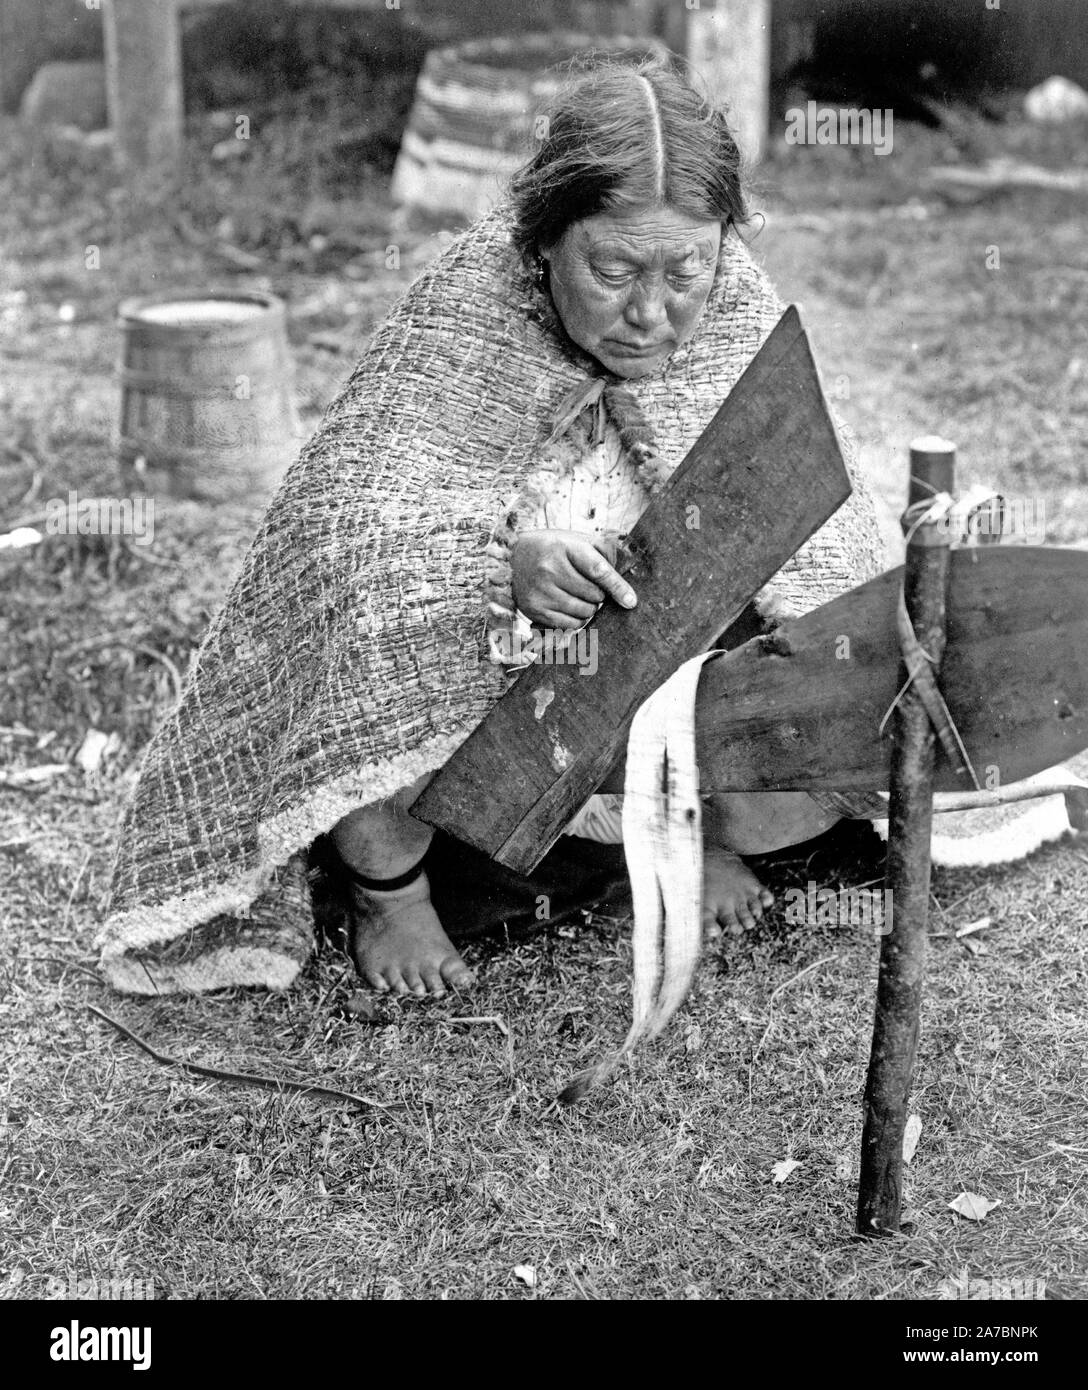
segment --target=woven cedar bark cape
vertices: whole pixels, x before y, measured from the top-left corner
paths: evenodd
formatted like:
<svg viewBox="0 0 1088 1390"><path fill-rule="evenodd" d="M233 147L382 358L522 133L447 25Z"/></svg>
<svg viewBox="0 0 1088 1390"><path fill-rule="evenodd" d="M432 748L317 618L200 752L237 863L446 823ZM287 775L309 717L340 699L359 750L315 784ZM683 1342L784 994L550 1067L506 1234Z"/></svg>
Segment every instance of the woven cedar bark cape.
<svg viewBox="0 0 1088 1390"><path fill-rule="evenodd" d="M314 945L305 874L307 846L350 811L388 795L444 763L506 687L502 671L487 659L482 591L485 547L549 435L557 406L576 384L601 369L565 337L546 292L534 287L510 245L508 210L497 209L456 240L391 313L274 498L222 609L209 628L180 703L154 736L120 832L110 910L100 938L103 969L116 988L141 994L255 983L282 989L295 977ZM651 425L667 472L678 465L773 328L782 305L740 238L725 237L714 285L697 332L655 375L630 383ZM881 571L884 555L871 497L850 464L856 493L767 586L787 614L807 611Z"/></svg>

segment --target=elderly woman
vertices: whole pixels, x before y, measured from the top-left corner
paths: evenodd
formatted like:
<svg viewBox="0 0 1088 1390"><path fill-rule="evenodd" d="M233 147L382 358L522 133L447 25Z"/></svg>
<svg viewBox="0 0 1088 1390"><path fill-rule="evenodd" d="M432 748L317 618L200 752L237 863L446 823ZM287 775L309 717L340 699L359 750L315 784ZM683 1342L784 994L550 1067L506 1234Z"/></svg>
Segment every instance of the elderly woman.
<svg viewBox="0 0 1088 1390"><path fill-rule="evenodd" d="M776 322L782 307L736 231L747 217L736 146L724 118L665 64L602 65L590 70L560 99L537 151L513 183L510 200L459 238L392 312L275 497L225 605L208 632L181 704L156 735L123 827L102 964L117 987L144 992L246 983L285 986L310 952L305 855L317 837L329 834L350 886L353 951L359 971L375 988L419 995L469 987L474 978L438 920L422 863L433 832L406 812L419 790L504 691L519 629L579 629L604 601L633 606L638 598L614 567L616 546L704 428ZM740 857L795 844L828 829L840 816L836 799L787 793L710 797L703 910L708 925L750 927L772 899ZM884 556L872 500L855 473L853 497L795 556L759 598L764 612L804 612L881 570ZM570 830L609 840L609 805L595 798Z"/></svg>

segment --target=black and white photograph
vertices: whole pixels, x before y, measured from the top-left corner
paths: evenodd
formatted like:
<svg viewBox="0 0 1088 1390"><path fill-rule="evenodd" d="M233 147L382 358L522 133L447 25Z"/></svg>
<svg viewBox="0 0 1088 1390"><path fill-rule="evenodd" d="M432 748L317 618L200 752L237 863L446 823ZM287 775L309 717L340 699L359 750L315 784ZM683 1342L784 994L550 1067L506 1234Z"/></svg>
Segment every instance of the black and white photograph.
<svg viewBox="0 0 1088 1390"><path fill-rule="evenodd" d="M766 1359L864 1354L871 1373L916 1361L1059 1366L1057 1305L1088 1298L1088 0L0 0L0 1288L7 1339L34 1375L81 1361L111 1372L194 1369L205 1318L276 1363L272 1303L307 1303L315 1330L343 1302L745 1302ZM768 1307L799 1311L792 1334Z"/></svg>

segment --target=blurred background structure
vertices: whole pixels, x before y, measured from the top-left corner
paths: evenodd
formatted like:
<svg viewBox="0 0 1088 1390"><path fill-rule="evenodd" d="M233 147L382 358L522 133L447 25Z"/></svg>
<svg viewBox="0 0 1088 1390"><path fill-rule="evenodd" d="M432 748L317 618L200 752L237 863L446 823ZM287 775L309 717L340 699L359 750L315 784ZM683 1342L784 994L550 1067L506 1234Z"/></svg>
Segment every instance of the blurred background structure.
<svg viewBox="0 0 1088 1390"><path fill-rule="evenodd" d="M899 217L928 217L931 207L976 203L1012 186L1075 198L1088 181L1078 142L1088 95L1072 83L1088 79L1088 4L1077 0L944 0L360 0L358 0L0 0L0 104L5 108L11 211L51 190L58 209L9 239L12 249L63 240L79 249L78 276L58 252L57 313L81 314L162 288L214 290L236 281L244 291L287 296L303 424L311 423L328 401L345 356L449 234L485 210L532 143L532 113L554 88L564 62L587 42L635 55L658 46L686 55L714 96L728 106L743 149L755 163L754 206L776 217L794 203L816 232L829 226L821 206L888 207ZM894 113L896 160L873 160L871 148L796 149L786 143L787 114L811 103ZM880 239L865 236L855 215L850 283L861 264L876 295L894 261ZM18 407L35 414L38 370L12 366ZM1082 121L1042 122L1036 116L1080 109ZM103 245L111 274L85 275Z"/></svg>
<svg viewBox="0 0 1088 1390"><path fill-rule="evenodd" d="M768 123L798 96L930 113L934 104L964 99L998 109L1006 92L1029 87L1056 73L1088 86L1088 6L1078 0L909 0L704 0L690 7L681 0L414 0L390 6L379 0L92 0L0 0L0 106L11 113L30 95L31 114L45 111L91 130L101 121L107 89L120 153L136 163L169 157L181 139L183 114L247 100L298 84L304 75L400 69L413 81L428 49L467 40L561 30L604 36L654 37L689 57L718 95L730 101L748 151L759 155ZM82 64L59 71L32 85L43 64Z"/></svg>

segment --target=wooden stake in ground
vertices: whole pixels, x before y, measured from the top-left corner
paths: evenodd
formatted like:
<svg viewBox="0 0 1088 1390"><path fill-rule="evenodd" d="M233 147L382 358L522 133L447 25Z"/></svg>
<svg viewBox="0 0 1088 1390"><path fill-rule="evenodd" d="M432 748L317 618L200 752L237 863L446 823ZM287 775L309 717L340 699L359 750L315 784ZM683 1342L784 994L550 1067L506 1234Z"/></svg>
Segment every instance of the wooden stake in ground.
<svg viewBox="0 0 1088 1390"><path fill-rule="evenodd" d="M885 882L892 911L891 931L882 939L873 1041L865 1096L857 1229L863 1235L887 1235L899 1230L902 1194L902 1146L918 1037L927 930L936 735L922 698L912 685L901 698L894 715L890 794L888 855ZM908 616L937 676L945 644L945 614L951 554L950 534L924 522L909 532L903 594ZM924 438L912 444L908 517L912 505L954 488L955 446L937 438Z"/></svg>
<svg viewBox="0 0 1088 1390"><path fill-rule="evenodd" d="M743 156L757 163L765 153L768 135L771 58L771 0L720 0L702 5L688 2L682 9L686 23L684 47L688 62L705 83L715 104L726 107Z"/></svg>

